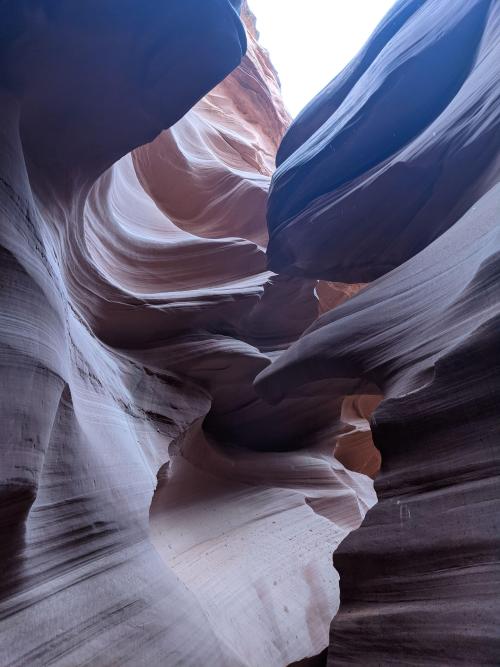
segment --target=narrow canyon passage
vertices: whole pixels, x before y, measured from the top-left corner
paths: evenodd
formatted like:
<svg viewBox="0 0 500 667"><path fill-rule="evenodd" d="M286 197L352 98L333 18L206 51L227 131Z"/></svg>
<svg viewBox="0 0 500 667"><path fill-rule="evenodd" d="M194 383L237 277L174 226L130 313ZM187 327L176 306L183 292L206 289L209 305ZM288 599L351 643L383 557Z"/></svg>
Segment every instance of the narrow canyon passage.
<svg viewBox="0 0 500 667"><path fill-rule="evenodd" d="M68 0L25 0L0 3L0 366L1 370L0 439L0 666L5 667L314 667L318 665L494 665L498 660L499 404L500 4L494 0L470 0L457 6L438 0L398 0L357 57L293 121L283 103L277 71L259 41L256 20L246 2L234 0Z"/></svg>

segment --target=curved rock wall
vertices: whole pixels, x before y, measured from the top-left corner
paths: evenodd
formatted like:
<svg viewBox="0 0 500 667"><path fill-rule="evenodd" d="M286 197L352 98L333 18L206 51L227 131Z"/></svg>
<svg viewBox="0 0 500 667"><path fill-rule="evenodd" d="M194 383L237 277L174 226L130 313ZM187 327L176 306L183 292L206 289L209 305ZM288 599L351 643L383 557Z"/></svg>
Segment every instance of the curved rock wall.
<svg viewBox="0 0 500 667"><path fill-rule="evenodd" d="M493 0L445 3L440 0L399 0L360 54L292 124L282 102L277 75L258 41L254 17L240 0L100 0L57 2L25 0L0 4L0 364L2 381L0 463L0 624L5 666L59 666L278 667L321 663L339 601L338 567L342 604L332 626L328 659L331 665L495 664L498 653L498 484L499 208L499 4Z"/></svg>
<svg viewBox="0 0 500 667"><path fill-rule="evenodd" d="M498 661L499 570L498 519L500 503L499 462L500 237L499 86L500 40L500 4L488 1L456 3L423 0L398 2L357 59L318 96L289 129L279 151L280 166L273 180L268 210L271 265L292 275L325 279L317 290L332 296L333 309L323 306L324 315L256 379L258 394L274 402L325 391L332 398L348 394L354 381L360 398L343 400L344 421L352 423L354 431L338 438L336 453L344 463L358 445L357 431L363 431L363 403L376 408L370 421L374 439L383 461L375 486L380 502L370 510L360 529L351 533L333 556L340 574L341 608L332 625L328 665L495 665ZM334 281L364 282L380 276L346 303Z"/></svg>
<svg viewBox="0 0 500 667"><path fill-rule="evenodd" d="M279 667L321 652L327 644L329 624L338 607L338 579L330 554L376 500L370 480L337 462L332 452L346 428L340 419L344 397L315 394L274 407L258 398L252 385L255 377L318 317L314 280L272 275L267 268L265 206L275 150L290 121L280 99L278 81L265 53L258 46L252 17L243 5L248 37L228 0L176 0L170 3L102 0L88 3L21 2L14 10L0 6L5 33L1 51L0 204L0 362L4 388L1 406L1 558L0 617L5 666L132 665ZM200 98L241 61L233 73L199 102Z"/></svg>
<svg viewBox="0 0 500 667"><path fill-rule="evenodd" d="M498 2L490 0L474 0L456 3L437 0L400 0L379 27L359 56L303 111L285 137L279 154L281 163L273 181L269 200L270 264L272 269L315 278L351 283L368 282L384 274L419 252L458 220L498 179L500 141L498 129L499 76Z"/></svg>
<svg viewBox="0 0 500 667"><path fill-rule="evenodd" d="M330 664L465 664L494 665L498 651L498 513L499 509L498 406L500 395L498 353L500 312L498 259L500 186L496 186L469 211L461 221L423 252L323 318L257 379L262 393L272 399L284 395L298 395L300 387L327 377L336 378L340 391L355 378L376 384L385 398L372 416L373 439L382 456L382 469L375 484L379 503L370 511L360 529L347 537L333 557L341 577L341 608L332 626Z"/></svg>

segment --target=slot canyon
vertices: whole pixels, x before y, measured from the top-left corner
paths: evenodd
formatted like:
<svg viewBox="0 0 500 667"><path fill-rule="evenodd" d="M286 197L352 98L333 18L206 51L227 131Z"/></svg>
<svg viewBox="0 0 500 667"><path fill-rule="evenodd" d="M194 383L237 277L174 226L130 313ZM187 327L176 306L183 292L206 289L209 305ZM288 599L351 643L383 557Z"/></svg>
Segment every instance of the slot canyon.
<svg viewBox="0 0 500 667"><path fill-rule="evenodd" d="M259 42L258 21L244 0L0 0L0 667L276 667L497 666L500 661L500 0L397 0L356 57L292 120L270 54Z"/></svg>

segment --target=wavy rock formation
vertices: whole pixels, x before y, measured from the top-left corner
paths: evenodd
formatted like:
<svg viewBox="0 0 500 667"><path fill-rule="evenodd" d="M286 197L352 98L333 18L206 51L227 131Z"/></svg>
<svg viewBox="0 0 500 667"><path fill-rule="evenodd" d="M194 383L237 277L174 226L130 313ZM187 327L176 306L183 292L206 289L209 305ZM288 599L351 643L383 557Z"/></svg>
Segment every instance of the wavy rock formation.
<svg viewBox="0 0 500 667"><path fill-rule="evenodd" d="M142 184L158 206L176 226L195 235L210 238L220 238L227 235L249 239L261 246L267 245L267 228L264 222L270 178L275 170L275 156L284 133L291 120L282 102L278 79L265 51L258 45L254 19L245 3L243 16L248 36L248 51L240 66L168 132L164 132L152 145L139 148L134 154L134 164Z"/></svg>
<svg viewBox="0 0 500 667"><path fill-rule="evenodd" d="M500 231L499 222L500 188L499 184L468 212L462 220L421 254L379 280L345 304L326 315L257 379L261 392L274 401L287 394L298 394L300 387L327 377L336 379L340 391L355 378L377 388L386 397L372 416L372 431L383 462L376 486L379 503L370 511L361 528L350 535L333 556L340 573L342 605L332 627L331 664L441 664L494 664L498 653L499 574L498 525L500 498L498 437L500 286Z"/></svg>
<svg viewBox="0 0 500 667"><path fill-rule="evenodd" d="M343 397L343 420L354 428L337 439L336 454L347 466L357 447L370 475L377 471L371 442L365 448L362 437L370 413L374 441L383 461L375 486L379 501L358 529L349 535L333 556L340 575L341 605L331 629L328 665L495 665L499 658L498 616L500 612L498 521L500 505L499 455L500 243L500 115L499 111L500 3L480 0L460 4L423 0L398 2L355 61L320 94L290 128L279 151L281 164L274 178L269 203L270 265L297 277L323 278L323 316L256 378L257 392L272 403L308 395ZM380 277L343 304L343 295L348 289L337 282L361 283Z"/></svg>
<svg viewBox="0 0 500 667"><path fill-rule="evenodd" d="M292 125L281 100L278 77L259 41L250 8L238 0L89 0L0 2L0 365L2 376L0 467L0 632L5 666L285 667L291 665L496 664L498 653L498 473L500 185L499 120L500 4L492 0L446 3L436 0L400 0L354 62L323 91Z"/></svg>
<svg viewBox="0 0 500 667"><path fill-rule="evenodd" d="M498 123L500 63L499 10L496 0L473 0L457 3L434 0L400 0L379 27L356 59L303 111L285 137L279 153L280 166L274 178L269 200L270 262L272 270L349 283L368 282L393 269L424 248L458 220L498 180L500 137Z"/></svg>
<svg viewBox="0 0 500 667"><path fill-rule="evenodd" d="M289 121L280 99L278 81L265 53L258 46L252 17L243 5L247 36L236 13L240 3L223 0L177 0L167 3L110 0L83 3L31 1L0 4L2 39L0 55L0 253L0 362L4 384L1 406L1 548L0 622L5 666L132 665L278 667L319 654L327 644L329 624L338 607L338 579L330 555L376 500L369 478L346 469L332 454L340 438L361 426L341 423L344 397L324 391L272 407L256 395L252 380L318 317L315 281L270 274L266 264L265 202L276 149ZM228 79L197 101L236 67Z"/></svg>

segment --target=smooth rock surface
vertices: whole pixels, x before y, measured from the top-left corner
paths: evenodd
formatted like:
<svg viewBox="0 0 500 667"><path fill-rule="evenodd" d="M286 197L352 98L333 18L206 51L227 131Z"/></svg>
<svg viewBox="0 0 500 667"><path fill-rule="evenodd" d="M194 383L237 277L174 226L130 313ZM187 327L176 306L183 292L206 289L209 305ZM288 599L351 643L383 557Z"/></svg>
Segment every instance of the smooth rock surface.
<svg viewBox="0 0 500 667"><path fill-rule="evenodd" d="M187 0L166 3L108 0L84 3L21 3L2 9L0 165L0 357L1 375L0 522L1 542L0 629L4 664L13 667L59 666L278 667L318 654L327 646L329 625L338 607L338 579L330 553L376 501L371 480L347 469L332 456L338 437L347 430L340 418L344 397L292 399L276 409L260 399L253 388L253 378L312 323L319 313L314 281L272 276L266 265L265 197L271 175L273 154L289 121L281 102L276 75L256 40L252 19L245 4L242 11L248 28L249 53L231 76L198 103L199 99L239 64L248 42L235 11L240 2Z"/></svg>
<svg viewBox="0 0 500 667"><path fill-rule="evenodd" d="M500 651L498 620L500 609L499 509L500 289L500 104L500 3L487 1L448 3L431 0L398 1L359 55L302 113L287 132L278 153L279 168L273 178L268 209L270 266L289 275L321 279L316 289L323 316L256 378L257 393L274 404L315 393L318 399L343 397L342 420L353 427L337 437L335 455L346 465L376 476L381 456L381 470L374 483L379 501L368 513L360 529L351 533L335 552L333 561L340 574L341 606L331 628L328 665L496 665ZM373 436L365 438L369 419Z"/></svg>
<svg viewBox="0 0 500 667"><path fill-rule="evenodd" d="M498 618L500 611L498 524L500 505L499 455L500 339L500 185L496 186L444 235L410 261L378 280L345 304L321 317L294 345L256 379L259 393L275 401L289 395L298 395L311 384L330 377L340 392L356 378L366 393L381 393L385 397L372 416L373 439L382 456L382 470L375 483L379 503L369 512L361 527L347 538L333 556L341 578L341 608L332 625L329 665L495 665L499 649Z"/></svg>
<svg viewBox="0 0 500 667"><path fill-rule="evenodd" d="M416 254L456 222L498 180L500 144L500 4L495 0L472 0L465 2L443 2L439 0L403 0L397 2L357 58L302 112L285 137L279 153L280 166L273 179L268 208L270 266L275 271L345 283L371 282Z"/></svg>

